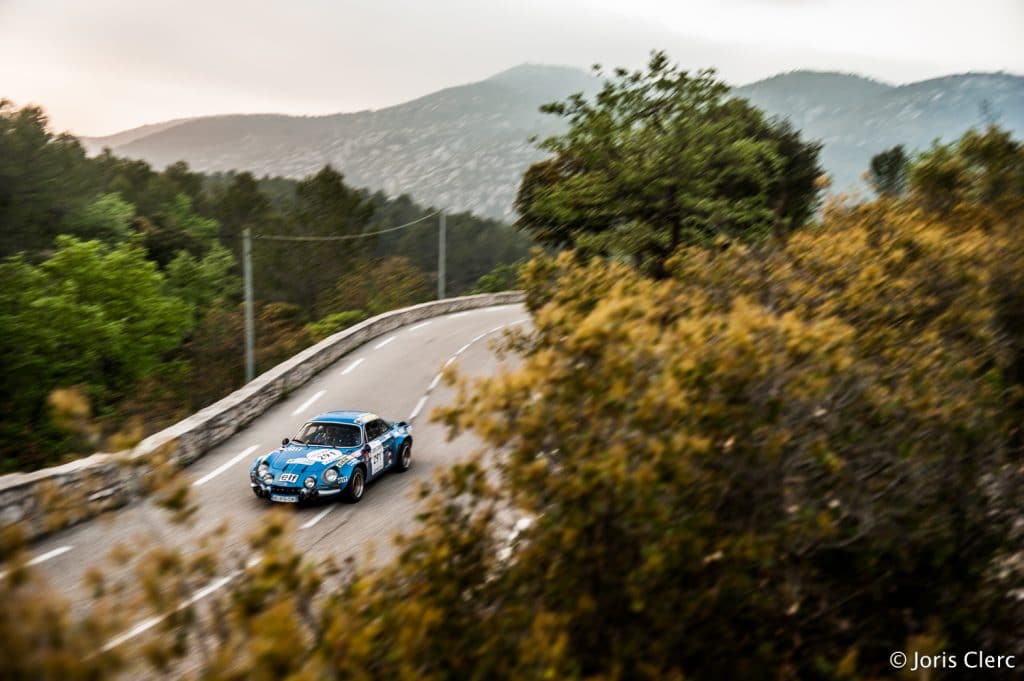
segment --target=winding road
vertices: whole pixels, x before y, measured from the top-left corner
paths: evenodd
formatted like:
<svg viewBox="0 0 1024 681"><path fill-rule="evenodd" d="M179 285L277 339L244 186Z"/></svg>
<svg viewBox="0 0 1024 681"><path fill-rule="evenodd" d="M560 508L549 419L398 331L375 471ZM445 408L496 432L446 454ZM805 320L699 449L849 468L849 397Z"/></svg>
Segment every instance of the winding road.
<svg viewBox="0 0 1024 681"><path fill-rule="evenodd" d="M270 510L270 504L251 494L247 472L254 456L277 447L284 436L292 436L307 419L327 410L349 408L373 411L390 420L410 420L413 425L413 466L405 475L387 475L370 485L361 503L351 505L334 498L298 508L287 506L295 515L295 545L315 557L332 554L338 558L368 553L372 544L375 556L383 560L391 555L391 536L413 523L417 509L413 491L439 467L446 467L480 444L470 435L448 442L444 426L428 422L430 410L453 399L454 393L439 377L444 366L456 362L463 375L491 375L501 366L488 341L506 329L529 322L524 306L515 304L449 314L414 323L375 338L348 354L186 469L192 480L192 500L199 508L192 526L170 524L167 513L144 499L35 543L31 559L78 610L90 599L82 577L95 565L114 578L119 567L109 561L110 550L119 544L133 549L154 542L188 550L199 537L229 520L228 548L240 546ZM199 599L224 584L219 579L194 596ZM148 629L144 621L125 634L125 640Z"/></svg>

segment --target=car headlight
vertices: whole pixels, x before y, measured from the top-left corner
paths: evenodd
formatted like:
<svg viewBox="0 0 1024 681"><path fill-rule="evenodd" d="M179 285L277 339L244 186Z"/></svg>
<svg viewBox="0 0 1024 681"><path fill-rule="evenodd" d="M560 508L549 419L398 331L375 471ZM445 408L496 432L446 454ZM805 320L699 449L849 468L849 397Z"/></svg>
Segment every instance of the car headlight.
<svg viewBox="0 0 1024 681"><path fill-rule="evenodd" d="M305 488L312 489L316 484L316 477L311 475L305 479L304 484Z"/></svg>
<svg viewBox="0 0 1024 681"><path fill-rule="evenodd" d="M266 472L266 473L262 475L262 478L263 482L268 484L272 482L273 480L273 476L270 472Z"/></svg>
<svg viewBox="0 0 1024 681"><path fill-rule="evenodd" d="M268 463L264 461L260 463L257 469L257 475L262 478L269 472L269 467Z"/></svg>
<svg viewBox="0 0 1024 681"><path fill-rule="evenodd" d="M323 473L323 478L326 483L334 483L337 479L339 474L337 468L329 468Z"/></svg>

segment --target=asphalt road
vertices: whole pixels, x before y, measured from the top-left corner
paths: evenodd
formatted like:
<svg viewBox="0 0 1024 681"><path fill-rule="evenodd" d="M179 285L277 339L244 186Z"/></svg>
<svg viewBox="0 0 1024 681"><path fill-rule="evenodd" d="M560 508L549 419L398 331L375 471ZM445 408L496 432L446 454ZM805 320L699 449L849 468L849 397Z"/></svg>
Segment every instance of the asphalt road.
<svg viewBox="0 0 1024 681"><path fill-rule="evenodd" d="M468 375L494 374L501 366L489 343L506 328L527 322L528 317L522 305L507 305L446 315L415 323L379 337L354 350L188 468L198 512L192 527L170 524L166 512L143 500L42 540L32 547L33 562L78 610L90 598L82 578L92 566L102 567L107 575L117 577L118 566L109 560L111 549L120 544L134 549L154 541L187 550L201 536L229 520L228 546L239 546L270 509L270 503L255 497L249 489L248 469L255 456L277 447L283 437L291 437L308 418L332 409L366 409L390 420L411 420L413 427L413 465L405 475L389 474L369 485L361 503L349 504L335 498L301 507L285 506L295 514L295 544L313 557L365 555L372 549L379 560L390 557L390 539L396 532L409 529L415 518L416 504L413 491L439 467L445 467L479 446L470 435L448 443L444 427L428 422L431 409L452 399L455 393L438 378L446 363L456 362L461 373ZM144 624L130 634L144 632Z"/></svg>

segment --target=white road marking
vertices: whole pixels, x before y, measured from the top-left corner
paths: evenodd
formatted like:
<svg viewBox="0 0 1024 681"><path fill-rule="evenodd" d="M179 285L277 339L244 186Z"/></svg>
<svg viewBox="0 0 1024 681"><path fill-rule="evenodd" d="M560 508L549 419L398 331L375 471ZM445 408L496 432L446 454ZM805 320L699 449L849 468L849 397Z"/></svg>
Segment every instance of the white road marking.
<svg viewBox="0 0 1024 681"><path fill-rule="evenodd" d="M426 403L428 396L424 394L417 403L412 413L409 418L410 421L415 420Z"/></svg>
<svg viewBox="0 0 1024 681"><path fill-rule="evenodd" d="M431 323L430 321L426 321L416 325L410 328L409 331L414 331L422 328L430 324Z"/></svg>
<svg viewBox="0 0 1024 681"><path fill-rule="evenodd" d="M292 412L292 416L296 416L304 412L315 402L325 394L326 390L320 390Z"/></svg>
<svg viewBox="0 0 1024 681"><path fill-rule="evenodd" d="M434 378L427 389L427 393L433 391L437 386L441 380L443 376L440 372Z"/></svg>
<svg viewBox="0 0 1024 681"><path fill-rule="evenodd" d="M101 648L101 652L107 652L151 629L168 617L170 613L161 614L144 620L134 627L126 632L117 636L109 641ZM239 575L241 571L235 571L213 582L195 593L188 599L177 606L172 612L179 611L194 604L227 584Z"/></svg>
<svg viewBox="0 0 1024 681"><path fill-rule="evenodd" d="M452 366L453 361L460 357L458 356L470 348L468 347L488 334L492 334L507 327L513 327L524 324L530 320L520 320L517 322L512 322L496 327L489 331L484 332L458 349L451 357L445 359L441 369L446 369ZM428 393L436 387L439 376L435 376L433 381L427 391ZM485 309L498 309L500 308L488 307Z"/></svg>
<svg viewBox="0 0 1024 681"><path fill-rule="evenodd" d="M451 315L450 314L450 318L457 318L462 317L470 313L467 311L463 311L461 312L455 313Z"/></svg>
<svg viewBox="0 0 1024 681"><path fill-rule="evenodd" d="M258 449L259 445L252 445L209 473L193 482L193 486L201 486L237 463L244 458L252 454L252 452Z"/></svg>
<svg viewBox="0 0 1024 681"><path fill-rule="evenodd" d="M73 549L73 546L69 545L64 545L39 555L27 561L25 566L33 566L44 562L61 555ZM4 578L7 574L7 570L0 571L0 579Z"/></svg>
<svg viewBox="0 0 1024 681"><path fill-rule="evenodd" d="M342 371L342 375L345 375L349 373L361 364L364 360L364 358L360 358L351 363L349 366Z"/></svg>
<svg viewBox="0 0 1024 681"><path fill-rule="evenodd" d="M379 349L387 345L395 340L396 336L392 336L375 345L373 349Z"/></svg>
<svg viewBox="0 0 1024 681"><path fill-rule="evenodd" d="M300 529L308 529L314 526L336 508L336 504L328 506L307 522L300 526Z"/></svg>
<svg viewBox="0 0 1024 681"><path fill-rule="evenodd" d="M159 624L167 616L154 616L143 621L128 631L112 639L105 645L101 649L102 652L107 652L132 639Z"/></svg>
<svg viewBox="0 0 1024 681"><path fill-rule="evenodd" d="M64 545L35 557L27 562L28 566L36 565L56 557L72 550L73 546L69 545Z"/></svg>
<svg viewBox="0 0 1024 681"><path fill-rule="evenodd" d="M170 612L164 614L151 617L143 621L128 631L112 639L101 648L101 652L107 652L152 628L168 617ZM221 588L240 575L241 571L237 570L224 577L218 579L195 593L187 600L178 605L172 612L179 611L195 603ZM256 567L262 560L262 556L256 555L246 563L247 568Z"/></svg>

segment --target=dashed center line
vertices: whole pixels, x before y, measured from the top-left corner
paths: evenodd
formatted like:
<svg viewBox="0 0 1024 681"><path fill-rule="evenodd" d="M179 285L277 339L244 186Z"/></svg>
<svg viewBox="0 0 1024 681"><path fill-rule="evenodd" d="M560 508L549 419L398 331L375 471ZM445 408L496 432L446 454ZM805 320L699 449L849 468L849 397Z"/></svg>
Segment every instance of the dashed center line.
<svg viewBox="0 0 1024 681"><path fill-rule="evenodd" d="M337 507L334 503L323 509L322 511L301 526L300 529L308 529L313 527L333 510Z"/></svg>
<svg viewBox="0 0 1024 681"><path fill-rule="evenodd" d="M528 320L524 319L512 323L504 324L494 327L489 330L479 334L460 348L445 361L442 368L446 368L474 344L488 335L501 330L509 326L525 323ZM419 400L409 418L410 421L415 420L424 407L430 395L439 384L443 376L443 373L437 373L434 377L423 395Z"/></svg>
<svg viewBox="0 0 1024 681"><path fill-rule="evenodd" d="M417 403L412 413L409 418L410 422L411 421L415 420L427 402L428 396L427 394L424 394Z"/></svg>
<svg viewBox="0 0 1024 681"><path fill-rule="evenodd" d="M101 652L107 652L151 629L168 617L172 613L167 613L151 617L143 621L128 631L112 639L101 648ZM241 571L235 571L215 581L196 592L189 598L177 606L172 612L180 611L192 605L221 588L240 575Z"/></svg>
<svg viewBox="0 0 1024 681"><path fill-rule="evenodd" d="M27 561L25 566L34 566L61 555L73 549L73 546L69 545L64 545L39 555ZM7 574L7 570L0 571L0 579L4 578Z"/></svg>
<svg viewBox="0 0 1024 681"><path fill-rule="evenodd" d="M69 545L65 545L44 553L28 561L27 565L36 565L56 557L72 550L73 546Z"/></svg>
<svg viewBox="0 0 1024 681"><path fill-rule="evenodd" d="M320 390L292 412L292 416L297 416L305 411L315 402L319 399L325 394L326 390Z"/></svg>
<svg viewBox="0 0 1024 681"><path fill-rule="evenodd" d="M193 486L200 486L208 482L234 465L246 457L251 455L260 445L252 445L209 473L193 482Z"/></svg>
<svg viewBox="0 0 1024 681"><path fill-rule="evenodd" d="M342 375L346 375L352 371L360 365L364 360L364 358L360 358L353 362L341 372Z"/></svg>
<svg viewBox="0 0 1024 681"><path fill-rule="evenodd" d="M387 345L395 340L397 336L390 336L390 337L379 343L374 346L374 350L379 349Z"/></svg>

